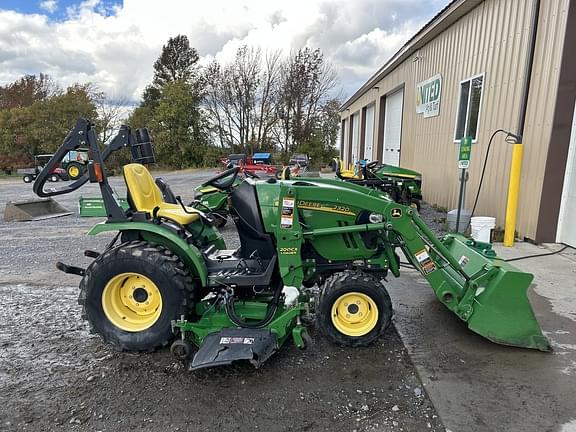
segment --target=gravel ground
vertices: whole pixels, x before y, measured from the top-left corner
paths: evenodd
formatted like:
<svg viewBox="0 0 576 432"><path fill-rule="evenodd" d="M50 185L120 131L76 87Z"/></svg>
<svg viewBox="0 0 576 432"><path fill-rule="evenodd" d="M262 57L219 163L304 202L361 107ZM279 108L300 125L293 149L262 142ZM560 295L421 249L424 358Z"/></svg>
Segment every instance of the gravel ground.
<svg viewBox="0 0 576 432"><path fill-rule="evenodd" d="M88 331L77 304L79 278L56 271L54 264L57 260L84 267L89 261L81 254L84 249L102 250L112 236L106 234L88 238L84 234L98 219L77 217L78 196L99 196L95 185L86 185L79 192L57 197L58 202L76 212L72 216L35 222L12 223L0 222L0 308L0 430L59 431L112 431L129 428L145 431L213 430L230 431L255 430L280 431L304 430L311 431L444 431L443 427L394 328L390 328L377 344L364 350L333 347L311 329L315 344L302 352L288 343L259 370L243 364L191 373L165 350L145 355L114 352ZM192 188L214 172L193 172L164 175L175 191L187 200L192 199ZM0 180L0 213L6 201L33 198L31 187L18 181ZM425 206L420 214L436 229L443 215ZM230 248L237 244L235 229L229 225L222 230ZM126 193L120 178L112 178L111 183L121 196Z"/></svg>

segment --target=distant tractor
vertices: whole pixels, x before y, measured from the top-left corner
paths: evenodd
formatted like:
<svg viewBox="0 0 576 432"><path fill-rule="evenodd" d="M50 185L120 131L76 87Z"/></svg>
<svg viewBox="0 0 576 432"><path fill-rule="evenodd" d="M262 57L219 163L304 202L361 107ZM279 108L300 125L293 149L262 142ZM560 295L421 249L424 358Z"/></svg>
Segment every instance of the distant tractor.
<svg viewBox="0 0 576 432"><path fill-rule="evenodd" d="M78 150L74 150L69 152L62 161L62 167L65 171L67 175L70 180L75 180L82 176L86 171L87 164L88 160L88 154L86 149L80 149Z"/></svg>
<svg viewBox="0 0 576 432"><path fill-rule="evenodd" d="M26 183L30 183L34 181L43 168L53 155L51 154L43 154L39 155L34 155L34 167L30 168L18 169L18 173L23 175L22 179ZM68 180L67 175L65 169L58 167L56 167L51 170L48 180L52 182L56 182L60 180Z"/></svg>

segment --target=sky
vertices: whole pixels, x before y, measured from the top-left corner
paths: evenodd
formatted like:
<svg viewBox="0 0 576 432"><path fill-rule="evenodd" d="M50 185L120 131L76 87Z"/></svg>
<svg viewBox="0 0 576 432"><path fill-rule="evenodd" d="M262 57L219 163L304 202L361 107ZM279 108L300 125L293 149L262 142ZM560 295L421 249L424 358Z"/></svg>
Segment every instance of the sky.
<svg viewBox="0 0 576 432"><path fill-rule="evenodd" d="M123 99L136 103L153 75L152 66L169 37L184 33L199 53L203 65L214 59L224 62L232 58L237 48L243 45L260 46L264 51L281 49L286 53L303 47L320 48L338 72L341 94L345 98L350 96L412 36L431 18L447 4L448 0L211 0L206 1L190 0L0 0L0 85L5 85L26 74L47 73L63 87L75 83L93 82L112 99Z"/></svg>

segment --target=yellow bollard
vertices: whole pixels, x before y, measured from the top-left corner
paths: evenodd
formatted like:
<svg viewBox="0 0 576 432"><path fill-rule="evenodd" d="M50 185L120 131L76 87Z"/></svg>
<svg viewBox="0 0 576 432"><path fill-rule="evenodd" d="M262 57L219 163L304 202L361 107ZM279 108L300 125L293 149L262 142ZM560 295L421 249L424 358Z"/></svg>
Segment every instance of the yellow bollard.
<svg viewBox="0 0 576 432"><path fill-rule="evenodd" d="M516 221L520 184L523 149L523 143L518 143L513 145L512 159L511 163L509 183L507 203L505 225L504 246L509 247L514 246Z"/></svg>

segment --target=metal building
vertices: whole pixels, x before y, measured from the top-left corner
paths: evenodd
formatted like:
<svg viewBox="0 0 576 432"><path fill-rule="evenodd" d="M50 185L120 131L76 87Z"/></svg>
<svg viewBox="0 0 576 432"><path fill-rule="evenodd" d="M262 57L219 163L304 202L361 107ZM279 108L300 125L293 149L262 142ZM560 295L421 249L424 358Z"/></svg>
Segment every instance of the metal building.
<svg viewBox="0 0 576 432"><path fill-rule="evenodd" d="M424 198L427 202L449 208L457 207L458 189L458 142L463 135L473 136L473 143L465 208L471 209L490 138L494 131L502 129L522 135L523 151L518 213L516 228L520 237L537 242L561 242L576 246L576 125L575 121L576 55L570 50L576 48L576 0L454 0L415 35L341 107L341 155L347 164L365 158L414 169L423 173ZM505 134L496 134L491 148L476 214L495 216L499 227L504 227L512 149L504 140Z"/></svg>

